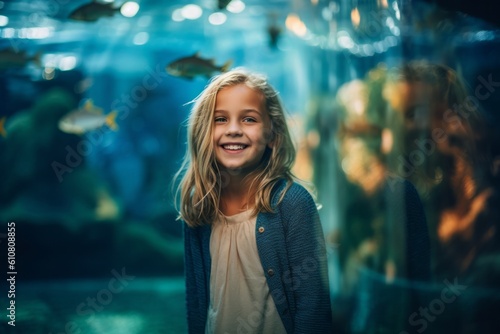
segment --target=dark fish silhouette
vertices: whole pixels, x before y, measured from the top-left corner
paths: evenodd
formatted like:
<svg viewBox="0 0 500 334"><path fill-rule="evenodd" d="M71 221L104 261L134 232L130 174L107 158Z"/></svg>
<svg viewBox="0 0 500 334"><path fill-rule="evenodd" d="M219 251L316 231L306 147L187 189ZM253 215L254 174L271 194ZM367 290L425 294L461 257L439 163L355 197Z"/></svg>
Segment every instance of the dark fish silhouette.
<svg viewBox="0 0 500 334"><path fill-rule="evenodd" d="M221 66L216 66L213 59L205 59L200 57L198 52L193 55L188 57L184 57L176 60L167 65L166 68L167 73L174 76L192 79L197 76L211 77L214 73L219 72L226 72L230 67L232 63L232 60L229 60Z"/></svg>
<svg viewBox="0 0 500 334"><path fill-rule="evenodd" d="M113 3L100 3L94 0L91 2L83 5L75 9L69 16L70 19L79 21L90 22L94 22L98 20L103 17L111 17L120 11L120 7L113 7Z"/></svg>
<svg viewBox="0 0 500 334"><path fill-rule="evenodd" d="M275 25L272 25L268 27L267 30L269 37L269 44L271 48L276 48L282 31L281 28Z"/></svg>
<svg viewBox="0 0 500 334"><path fill-rule="evenodd" d="M220 10L222 10L226 8L227 6L232 0L218 0L217 3L217 8Z"/></svg>
<svg viewBox="0 0 500 334"><path fill-rule="evenodd" d="M16 51L10 48L8 48L0 51L0 69L15 68L20 68L26 66L30 62L34 63L39 67L41 67L41 53L38 53L33 56L28 56L26 51Z"/></svg>
<svg viewBox="0 0 500 334"><path fill-rule="evenodd" d="M267 31L269 39L269 45L272 49L276 48L281 34L282 33L282 29L278 23L278 14L274 12L272 12L268 14L268 22Z"/></svg>

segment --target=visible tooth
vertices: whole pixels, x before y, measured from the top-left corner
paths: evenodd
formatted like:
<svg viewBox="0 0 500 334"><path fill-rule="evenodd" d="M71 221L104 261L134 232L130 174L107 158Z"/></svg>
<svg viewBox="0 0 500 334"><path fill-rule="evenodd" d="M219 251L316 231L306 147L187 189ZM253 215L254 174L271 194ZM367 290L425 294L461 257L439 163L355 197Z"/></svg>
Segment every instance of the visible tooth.
<svg viewBox="0 0 500 334"><path fill-rule="evenodd" d="M244 145L224 145L225 150L226 149L233 150L239 150L244 148Z"/></svg>

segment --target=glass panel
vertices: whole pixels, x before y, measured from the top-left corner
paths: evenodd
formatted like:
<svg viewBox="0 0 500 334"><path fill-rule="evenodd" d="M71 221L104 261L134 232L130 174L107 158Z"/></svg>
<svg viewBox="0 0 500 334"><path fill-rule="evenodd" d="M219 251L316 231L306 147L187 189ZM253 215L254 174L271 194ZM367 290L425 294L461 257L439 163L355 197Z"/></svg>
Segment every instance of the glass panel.
<svg viewBox="0 0 500 334"><path fill-rule="evenodd" d="M499 174L500 36L498 16L490 2L383 0L281 0L117 1L14 0L0 2L0 250L7 283L0 292L3 320L0 333L187 333L183 224L178 218L174 177L187 150L187 120L195 99L215 75L240 66L266 75L283 103L297 153L293 173L310 186L318 206L325 239L335 333L500 333L500 322L496 314L500 306Z"/></svg>

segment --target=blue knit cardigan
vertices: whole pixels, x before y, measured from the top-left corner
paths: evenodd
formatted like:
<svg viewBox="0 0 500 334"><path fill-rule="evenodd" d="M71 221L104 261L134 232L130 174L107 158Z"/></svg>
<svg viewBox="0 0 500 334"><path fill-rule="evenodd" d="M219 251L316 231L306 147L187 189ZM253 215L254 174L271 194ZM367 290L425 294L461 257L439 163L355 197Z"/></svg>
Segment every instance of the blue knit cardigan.
<svg viewBox="0 0 500 334"><path fill-rule="evenodd" d="M287 333L332 333L332 321L325 244L323 233L315 203L306 189L296 183L292 184L281 202L277 204L279 198L286 185L285 180L280 180L273 191L272 197L273 213L259 213L256 222L256 232L257 248L269 289ZM210 295L210 279L211 261L209 248L211 229L210 225L192 228L184 224L186 291L187 316L189 333L204 334Z"/></svg>

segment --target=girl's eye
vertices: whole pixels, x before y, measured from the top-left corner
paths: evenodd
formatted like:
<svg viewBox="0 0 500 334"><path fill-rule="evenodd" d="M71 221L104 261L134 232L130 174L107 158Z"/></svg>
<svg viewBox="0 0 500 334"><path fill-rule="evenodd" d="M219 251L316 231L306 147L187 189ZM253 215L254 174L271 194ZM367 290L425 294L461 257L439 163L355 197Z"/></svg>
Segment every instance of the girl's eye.
<svg viewBox="0 0 500 334"><path fill-rule="evenodd" d="M225 122L225 118L223 117L216 117L214 121L217 123Z"/></svg>
<svg viewBox="0 0 500 334"><path fill-rule="evenodd" d="M250 117L247 117L242 120L245 122L256 122L256 121L255 119Z"/></svg>

